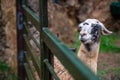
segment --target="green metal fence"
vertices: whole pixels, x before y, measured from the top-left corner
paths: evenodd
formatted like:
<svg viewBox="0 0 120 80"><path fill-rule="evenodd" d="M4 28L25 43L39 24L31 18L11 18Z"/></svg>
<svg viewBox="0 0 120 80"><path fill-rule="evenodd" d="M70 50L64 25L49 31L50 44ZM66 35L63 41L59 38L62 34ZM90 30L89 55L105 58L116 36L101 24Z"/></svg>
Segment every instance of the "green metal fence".
<svg viewBox="0 0 120 80"><path fill-rule="evenodd" d="M56 79L54 80L59 80L59 78L55 72L53 67L54 63L53 60L53 56L56 56L62 64L69 72L75 80L98 80L98 77L93 74L76 56L71 50L67 47L53 34L50 31L48 27L48 23L47 0L39 0L39 9L40 13L39 17L32 11L31 11L27 5L27 1L25 0L16 0L17 5L17 21L18 43L18 79L21 80L36 80L36 79L34 74L36 70L36 74L37 73L40 80L51 80ZM40 59L39 57L35 55L35 53L32 49L32 47L29 42L29 36L28 36L30 33L27 26L26 27L27 21L31 21L31 22L36 28L40 33L40 44L31 36L31 37L36 44L36 45L40 50ZM31 62L33 63L31 67Z"/></svg>

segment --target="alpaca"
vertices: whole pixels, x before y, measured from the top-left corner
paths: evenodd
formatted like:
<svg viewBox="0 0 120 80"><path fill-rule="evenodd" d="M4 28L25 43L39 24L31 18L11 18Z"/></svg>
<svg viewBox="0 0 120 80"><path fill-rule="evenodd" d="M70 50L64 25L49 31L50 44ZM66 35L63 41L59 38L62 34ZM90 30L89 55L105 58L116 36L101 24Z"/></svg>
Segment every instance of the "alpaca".
<svg viewBox="0 0 120 80"><path fill-rule="evenodd" d="M83 22L79 24L80 33L79 36L79 40L81 41L81 45L78 52L78 56L81 61L83 61L83 63L85 63L96 75L97 73L97 63L99 50L100 44L100 40L101 34L106 35L108 35L112 33L112 32L106 29L105 27L99 20L95 19L88 19Z"/></svg>

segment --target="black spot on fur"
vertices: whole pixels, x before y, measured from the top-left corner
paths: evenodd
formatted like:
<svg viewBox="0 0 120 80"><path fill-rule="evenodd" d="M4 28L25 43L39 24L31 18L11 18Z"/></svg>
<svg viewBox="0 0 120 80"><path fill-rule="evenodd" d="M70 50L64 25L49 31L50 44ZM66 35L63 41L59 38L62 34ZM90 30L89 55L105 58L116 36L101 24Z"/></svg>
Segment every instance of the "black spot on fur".
<svg viewBox="0 0 120 80"><path fill-rule="evenodd" d="M92 24L91 28L92 27L91 33L92 37L92 40L95 42L99 42L101 34L101 26L98 24Z"/></svg>
<svg viewBox="0 0 120 80"><path fill-rule="evenodd" d="M89 25L89 23L85 23L87 22L83 23L83 25Z"/></svg>
<svg viewBox="0 0 120 80"><path fill-rule="evenodd" d="M91 51L91 44L85 44L85 48L89 51Z"/></svg>

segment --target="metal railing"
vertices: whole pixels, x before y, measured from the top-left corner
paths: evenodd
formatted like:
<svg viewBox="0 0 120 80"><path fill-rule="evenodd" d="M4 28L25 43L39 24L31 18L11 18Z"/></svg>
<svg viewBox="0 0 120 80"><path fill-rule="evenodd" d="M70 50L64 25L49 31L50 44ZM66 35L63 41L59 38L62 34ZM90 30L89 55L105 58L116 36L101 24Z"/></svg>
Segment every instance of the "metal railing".
<svg viewBox="0 0 120 80"><path fill-rule="evenodd" d="M35 71L40 79L41 80L51 80L56 79L54 80L59 80L59 78L55 72L53 66L54 65L53 60L53 56L56 56L62 64L69 72L75 80L98 80L98 77L93 74L76 56L71 50L67 47L53 34L49 31L48 24L48 19L47 4L47 0L39 0L39 8L40 14L38 18L35 13L28 8L26 0L16 0L17 12L17 30L18 54L18 79L21 80L36 80L34 72L35 74ZM40 50L40 60L35 54L35 53L32 49L32 47L29 42L29 38L28 34L30 34L30 33L27 26L25 25L27 21L31 21L31 22L36 28L40 33L40 44L32 37L31 37L35 43L36 45ZM32 65L31 67L31 63L32 61Z"/></svg>

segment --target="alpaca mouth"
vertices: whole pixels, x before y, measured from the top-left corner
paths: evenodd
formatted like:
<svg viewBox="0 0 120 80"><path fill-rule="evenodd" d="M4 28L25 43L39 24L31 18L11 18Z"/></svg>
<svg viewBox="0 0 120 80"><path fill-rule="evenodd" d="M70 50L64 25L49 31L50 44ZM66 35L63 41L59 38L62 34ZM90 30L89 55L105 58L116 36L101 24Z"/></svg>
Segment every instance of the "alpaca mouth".
<svg viewBox="0 0 120 80"><path fill-rule="evenodd" d="M93 44L93 41L92 41L89 39L90 40L80 39L81 43L86 44Z"/></svg>
<svg viewBox="0 0 120 80"><path fill-rule="evenodd" d="M87 42L86 41L86 40L82 38L79 40L83 43Z"/></svg>
<svg viewBox="0 0 120 80"><path fill-rule="evenodd" d="M82 43L86 42L84 41L86 40L81 40Z"/></svg>

